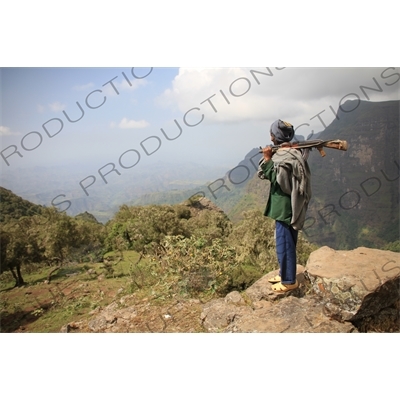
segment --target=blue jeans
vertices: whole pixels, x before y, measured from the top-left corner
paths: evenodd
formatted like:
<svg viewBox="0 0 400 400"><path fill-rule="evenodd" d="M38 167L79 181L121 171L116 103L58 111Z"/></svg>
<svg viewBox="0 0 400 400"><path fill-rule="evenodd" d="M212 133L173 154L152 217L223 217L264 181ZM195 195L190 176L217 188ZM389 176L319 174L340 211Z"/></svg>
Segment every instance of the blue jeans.
<svg viewBox="0 0 400 400"><path fill-rule="evenodd" d="M298 233L293 227L284 223L280 221L276 221L276 249L278 261L280 268L281 284L294 284L296 281L296 269L297 265L296 260L296 248Z"/></svg>

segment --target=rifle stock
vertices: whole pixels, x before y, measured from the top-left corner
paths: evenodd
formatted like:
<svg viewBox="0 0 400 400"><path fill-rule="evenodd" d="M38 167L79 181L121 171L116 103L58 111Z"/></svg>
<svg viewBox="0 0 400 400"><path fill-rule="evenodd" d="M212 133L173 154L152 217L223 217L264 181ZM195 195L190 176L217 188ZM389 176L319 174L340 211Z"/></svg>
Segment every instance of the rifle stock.
<svg viewBox="0 0 400 400"><path fill-rule="evenodd" d="M308 149L316 148L320 153L322 157L327 156L323 149L324 147L329 148L345 151L347 151L348 147L347 141L343 140L335 139L337 140L314 140L298 142L293 142L286 143L279 145L275 145L271 146L273 154L280 149L289 148L301 149L305 149L310 148ZM263 152L261 146L259 153Z"/></svg>

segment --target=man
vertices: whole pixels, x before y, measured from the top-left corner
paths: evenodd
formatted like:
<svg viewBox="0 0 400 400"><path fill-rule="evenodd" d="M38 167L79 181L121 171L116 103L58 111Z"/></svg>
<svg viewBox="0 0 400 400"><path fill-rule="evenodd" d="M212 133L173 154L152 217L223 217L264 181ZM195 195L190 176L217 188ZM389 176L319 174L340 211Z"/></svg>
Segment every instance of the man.
<svg viewBox="0 0 400 400"><path fill-rule="evenodd" d="M263 157L260 161L258 176L262 179L270 180L270 190L268 203L264 215L276 220L276 249L279 266L279 274L270 280L273 292L284 293L295 289L299 286L296 277L296 269L297 265L296 254L296 248L298 232L303 226L308 205L311 198L310 170L307 162L308 152L291 148L290 142L294 136L294 129L291 124L277 119L271 126L270 130L271 140L274 145L283 145L274 154L270 146L263 149Z"/></svg>

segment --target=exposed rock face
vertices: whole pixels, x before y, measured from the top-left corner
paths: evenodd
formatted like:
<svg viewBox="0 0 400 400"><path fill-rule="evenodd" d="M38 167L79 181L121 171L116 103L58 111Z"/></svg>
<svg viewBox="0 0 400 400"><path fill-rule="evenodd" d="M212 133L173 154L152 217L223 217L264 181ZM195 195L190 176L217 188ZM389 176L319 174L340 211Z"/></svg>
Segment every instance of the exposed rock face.
<svg viewBox="0 0 400 400"><path fill-rule="evenodd" d="M343 323L327 318L323 312L323 304L314 298L305 297L309 286L304 276L304 267L298 265L298 274L299 288L285 294L277 294L272 291L269 279L276 275L279 271L272 271L259 280L241 295L237 292L230 293L223 299L213 300L204 306L201 316L204 327L210 332L267 332L271 333L292 332L352 332L356 329L350 322Z"/></svg>
<svg viewBox="0 0 400 400"><path fill-rule="evenodd" d="M289 296L274 304L269 303L264 301L255 305L255 309L239 318L229 325L225 331L230 332L260 332L281 333L285 332L300 333L318 332L323 333L327 332L334 333L349 333L355 331L354 326L350 323L342 323L325 317L322 310L323 306L314 299L302 298Z"/></svg>
<svg viewBox="0 0 400 400"><path fill-rule="evenodd" d="M400 271L400 254L392 252L361 247L350 251L336 251L327 247L322 247L310 255L306 268L306 273L313 287L313 291L324 301L327 312L331 317L342 321L354 321L375 315L382 310L395 304L399 297Z"/></svg>
<svg viewBox="0 0 400 400"><path fill-rule="evenodd" d="M231 293L224 299L218 299L204 305L201 317L203 326L210 332L354 332L381 331L385 332L400 331L399 319L400 299L399 285L400 279L400 254L392 252L365 248L360 248L350 251L336 251L326 246L312 253L305 268L298 266L297 280L299 281L299 288L285 294L277 294L273 292L268 279L276 275L278 271L274 271L266 275L240 295L238 292Z"/></svg>

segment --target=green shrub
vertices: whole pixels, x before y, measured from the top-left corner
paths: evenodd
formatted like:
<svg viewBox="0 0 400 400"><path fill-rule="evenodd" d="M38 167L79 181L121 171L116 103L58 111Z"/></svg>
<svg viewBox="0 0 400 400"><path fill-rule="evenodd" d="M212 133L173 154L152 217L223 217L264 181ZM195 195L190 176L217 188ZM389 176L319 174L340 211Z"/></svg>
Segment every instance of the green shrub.
<svg viewBox="0 0 400 400"><path fill-rule="evenodd" d="M253 265L239 265L231 272L231 285L230 289L231 291L235 290L242 291L246 289L262 277L262 273L259 268Z"/></svg>
<svg viewBox="0 0 400 400"><path fill-rule="evenodd" d="M232 281L231 275L232 271L238 266L235 249L229 246L222 240L218 238L211 241L211 244L208 239L193 236L189 238L181 236L167 236L162 244L162 252L157 252L158 258L157 262L161 265L162 270L174 281L176 290L190 295L195 293L204 292L216 293L221 295L228 292Z"/></svg>
<svg viewBox="0 0 400 400"><path fill-rule="evenodd" d="M275 229L275 223L272 219L266 218L260 211L252 210L247 212L243 213L243 218L240 223L235 226L228 240L230 245L235 247L238 261L244 264L257 266L261 272L265 273L277 268L277 262L274 237Z"/></svg>

